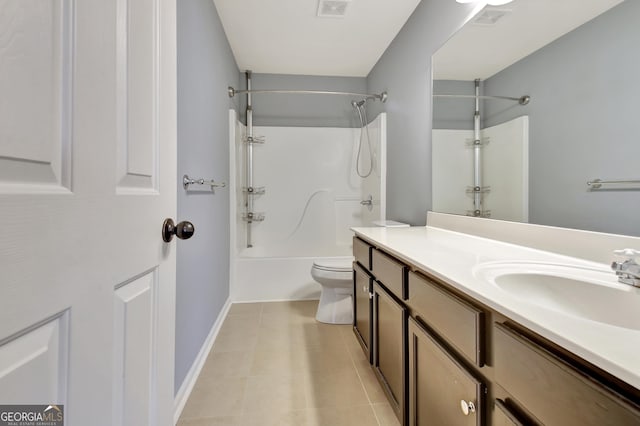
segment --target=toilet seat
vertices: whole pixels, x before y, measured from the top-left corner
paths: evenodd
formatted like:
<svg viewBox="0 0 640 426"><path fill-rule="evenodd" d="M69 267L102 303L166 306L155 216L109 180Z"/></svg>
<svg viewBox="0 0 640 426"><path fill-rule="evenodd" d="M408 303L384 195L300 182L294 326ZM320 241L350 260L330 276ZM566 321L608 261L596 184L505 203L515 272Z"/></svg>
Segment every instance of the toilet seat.
<svg viewBox="0 0 640 426"><path fill-rule="evenodd" d="M324 259L318 259L313 262L313 268L319 270L331 272L351 272L353 268L352 265L352 259L345 259L332 260Z"/></svg>

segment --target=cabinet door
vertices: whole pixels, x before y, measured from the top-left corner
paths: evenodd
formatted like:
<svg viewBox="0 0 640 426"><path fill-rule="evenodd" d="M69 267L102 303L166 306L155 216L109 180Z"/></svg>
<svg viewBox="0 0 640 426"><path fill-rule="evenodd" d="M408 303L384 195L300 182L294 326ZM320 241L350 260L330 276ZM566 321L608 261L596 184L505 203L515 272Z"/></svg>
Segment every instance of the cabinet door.
<svg viewBox="0 0 640 426"><path fill-rule="evenodd" d="M372 280L359 264L354 263L354 289L353 293L354 313L354 321L353 328L357 338L364 351L366 356L370 363L372 362L371 352L372 332Z"/></svg>
<svg viewBox="0 0 640 426"><path fill-rule="evenodd" d="M404 407L405 403L405 377L404 373L405 365L406 308L398 302L378 283L374 281L374 368L389 398L391 404L398 418L402 423L405 411Z"/></svg>
<svg viewBox="0 0 640 426"><path fill-rule="evenodd" d="M479 380L463 365L422 326L411 317L408 321L409 395L409 425L414 426L440 425L455 426L479 426L484 424L484 413L486 386Z"/></svg>

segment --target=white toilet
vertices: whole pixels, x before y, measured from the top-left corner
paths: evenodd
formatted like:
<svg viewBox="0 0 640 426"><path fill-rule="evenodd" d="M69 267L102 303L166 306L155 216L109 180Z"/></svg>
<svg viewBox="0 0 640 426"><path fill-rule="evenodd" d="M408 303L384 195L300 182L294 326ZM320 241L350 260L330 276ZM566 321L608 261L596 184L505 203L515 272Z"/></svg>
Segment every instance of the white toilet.
<svg viewBox="0 0 640 426"><path fill-rule="evenodd" d="M334 324L351 324L353 320L353 308L352 304L353 282L353 268L352 266L353 258L349 257L339 259L319 259L314 261L311 271L311 275L315 281L321 285L321 294L316 316L316 320L320 322Z"/></svg>

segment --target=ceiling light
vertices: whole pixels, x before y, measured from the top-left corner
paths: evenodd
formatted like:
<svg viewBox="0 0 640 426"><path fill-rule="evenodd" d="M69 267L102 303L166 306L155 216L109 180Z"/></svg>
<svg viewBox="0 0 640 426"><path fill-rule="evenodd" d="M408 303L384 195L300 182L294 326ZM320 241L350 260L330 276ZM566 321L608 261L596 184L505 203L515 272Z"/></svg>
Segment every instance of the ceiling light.
<svg viewBox="0 0 640 426"><path fill-rule="evenodd" d="M352 0L319 0L317 15L319 17L341 18L345 17L346 12L348 4Z"/></svg>
<svg viewBox="0 0 640 426"><path fill-rule="evenodd" d="M489 5L496 6L503 5L509 3L514 0L489 0L485 2ZM455 0L459 3L463 3L463 4L467 3L471 3L476 1L478 0Z"/></svg>

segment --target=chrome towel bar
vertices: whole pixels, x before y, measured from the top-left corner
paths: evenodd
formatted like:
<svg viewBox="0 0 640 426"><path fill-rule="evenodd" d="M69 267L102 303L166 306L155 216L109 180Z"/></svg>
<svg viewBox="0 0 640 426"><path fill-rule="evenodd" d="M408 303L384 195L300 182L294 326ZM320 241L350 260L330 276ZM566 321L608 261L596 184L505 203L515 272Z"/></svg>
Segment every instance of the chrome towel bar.
<svg viewBox="0 0 640 426"><path fill-rule="evenodd" d="M189 186L194 184L203 185L207 185L212 188L217 187L226 187L226 182L216 182L213 180L206 180L201 178L199 179L193 179L189 177L189 176L185 174L182 181L184 190L189 190Z"/></svg>

